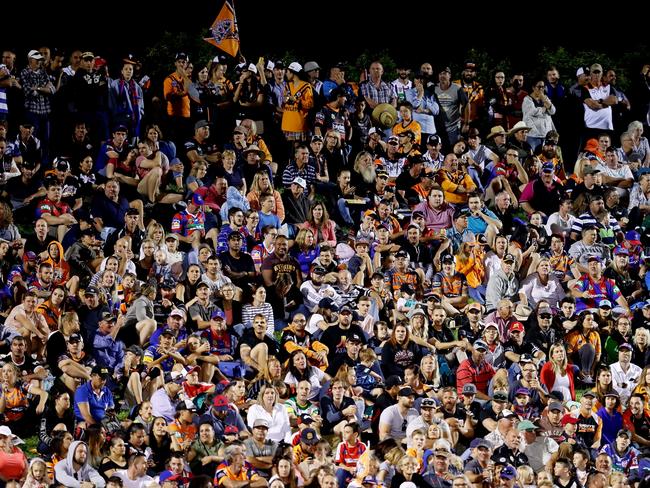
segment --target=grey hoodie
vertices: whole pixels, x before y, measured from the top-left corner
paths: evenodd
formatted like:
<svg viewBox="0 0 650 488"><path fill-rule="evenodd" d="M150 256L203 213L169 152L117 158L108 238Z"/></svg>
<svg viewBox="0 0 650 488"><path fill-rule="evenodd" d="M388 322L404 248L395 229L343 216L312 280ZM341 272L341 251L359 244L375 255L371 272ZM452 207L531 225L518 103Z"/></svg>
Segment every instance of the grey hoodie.
<svg viewBox="0 0 650 488"><path fill-rule="evenodd" d="M83 444L88 447L86 443L81 441L73 441L70 446L65 460L59 461L54 468L55 478L57 482L69 488L80 488L81 482L86 481L92 482L96 488L105 488L105 481L97 471L86 462L79 470L75 472L73 463L74 455L78 445Z"/></svg>

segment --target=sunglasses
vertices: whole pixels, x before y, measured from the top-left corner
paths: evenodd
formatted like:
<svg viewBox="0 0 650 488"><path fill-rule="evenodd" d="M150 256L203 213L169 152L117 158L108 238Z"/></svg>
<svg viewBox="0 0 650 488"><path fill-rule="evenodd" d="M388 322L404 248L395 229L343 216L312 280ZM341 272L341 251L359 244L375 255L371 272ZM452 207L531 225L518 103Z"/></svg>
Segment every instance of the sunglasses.
<svg viewBox="0 0 650 488"><path fill-rule="evenodd" d="M550 314L549 314L543 313L545 314L540 314L539 317L543 319L549 319L553 316Z"/></svg>

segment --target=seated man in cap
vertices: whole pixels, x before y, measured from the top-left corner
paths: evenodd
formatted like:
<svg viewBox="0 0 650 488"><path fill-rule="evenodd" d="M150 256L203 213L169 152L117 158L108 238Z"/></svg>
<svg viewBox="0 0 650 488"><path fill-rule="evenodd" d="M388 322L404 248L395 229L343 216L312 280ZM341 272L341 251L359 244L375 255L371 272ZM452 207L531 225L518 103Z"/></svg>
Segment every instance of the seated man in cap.
<svg viewBox="0 0 650 488"><path fill-rule="evenodd" d="M74 414L78 422L84 422L86 426L96 424L100 424L107 414L106 412L115 408L113 396L109 388L107 388L106 383L110 375L109 369L102 366L94 366L91 373L90 379L76 389L74 396Z"/></svg>
<svg viewBox="0 0 650 488"><path fill-rule="evenodd" d="M465 384L470 383L474 384L477 390L476 395L478 400L489 400L488 391L488 384L492 377L496 372L492 367L485 359L485 354L488 349L487 345L483 340L478 340L473 345L470 357L463 361L459 366L457 372L456 379L458 394L462 394L463 388Z"/></svg>
<svg viewBox="0 0 650 488"><path fill-rule="evenodd" d="M397 403L384 409L380 416L379 425L379 441L389 438L394 439L400 443L406 444L406 430L409 423L417 418L418 414L417 410L413 408L415 396L415 392L409 387L405 387L400 389L397 395Z"/></svg>
<svg viewBox="0 0 650 488"><path fill-rule="evenodd" d="M453 315L459 314L461 309L466 305L468 300L467 285L466 279L464 275L455 271L455 258L450 254L444 254L441 259L441 272L437 273L432 277L431 286L432 293L438 297L442 306L448 314Z"/></svg>
<svg viewBox="0 0 650 488"><path fill-rule="evenodd" d="M98 365L107 367L110 371L114 371L117 375L123 371L125 351L125 347L123 342L116 340L116 337L124 321L124 315L120 315L117 319L113 314L105 312L102 316L101 320L98 324L96 333L93 340L93 355Z"/></svg>
<svg viewBox="0 0 650 488"><path fill-rule="evenodd" d="M486 289L486 310L489 312L497 308L499 301L505 299L513 299L519 291L519 283L515 269L515 257L509 253L504 255L501 261L501 268L492 274Z"/></svg>
<svg viewBox="0 0 650 488"><path fill-rule="evenodd" d="M243 445L232 444L226 447L224 451L224 462L219 465L215 474L214 481L214 485L229 488L249 487L252 488L262 488L268 486L267 480L261 476L250 464L246 462L246 456Z"/></svg>
<svg viewBox="0 0 650 488"><path fill-rule="evenodd" d="M204 202L202 197L198 194L194 194L188 199L186 208L174 215L171 225L171 231L178 236L180 241L184 244L186 248L189 246L196 250L204 238L212 240L214 248L217 248L218 233L216 228L211 229L206 235L205 222L205 214L203 210Z"/></svg>
<svg viewBox="0 0 650 488"><path fill-rule="evenodd" d="M564 188L561 182L555 176L553 163L549 162L543 164L540 176L527 183L520 197L520 203L523 209L529 214L538 212L547 217L558 210L564 194Z"/></svg>

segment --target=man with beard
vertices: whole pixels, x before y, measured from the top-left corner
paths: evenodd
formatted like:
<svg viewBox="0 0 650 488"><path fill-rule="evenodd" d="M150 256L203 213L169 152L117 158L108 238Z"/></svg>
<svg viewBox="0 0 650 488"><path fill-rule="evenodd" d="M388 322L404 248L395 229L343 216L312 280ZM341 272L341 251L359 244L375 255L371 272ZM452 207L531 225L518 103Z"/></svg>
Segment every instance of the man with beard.
<svg viewBox="0 0 650 488"><path fill-rule="evenodd" d="M609 248L602 243L596 242L598 233L597 228L593 226L589 225L581 230L582 239L572 244L568 251L569 255L575 262L580 273L587 273L587 264L590 258L595 257L605 261L607 263L609 259Z"/></svg>
<svg viewBox="0 0 650 488"><path fill-rule="evenodd" d="M377 171L372 157L367 153L360 153L356 158L354 163L353 170L349 174L352 188L357 190L352 193L364 197L369 197L372 192L377 180ZM341 170L345 172L350 170Z"/></svg>
<svg viewBox="0 0 650 488"><path fill-rule="evenodd" d="M296 235L296 225L304 223L307 219L309 208L311 202L305 193L307 186L307 182L301 177L296 177L291 182L282 194L282 201L285 211L284 225L288 226L288 235L291 237Z"/></svg>
<svg viewBox="0 0 650 488"><path fill-rule="evenodd" d="M464 68L461 74L461 79L453 82L461 86L467 97L467 103L464 108L462 115L462 123L461 132L464 134L468 133L471 125L475 123L481 116L485 105L484 92L482 85L476 79L476 64L472 61L466 61Z"/></svg>
<svg viewBox="0 0 650 488"><path fill-rule="evenodd" d="M102 477L88 462L89 451L86 443L81 441L75 441L70 444L66 458L57 463L54 469L54 474L57 482L64 486L86 488L90 487L97 488L103 488L107 484Z"/></svg>
<svg viewBox="0 0 650 488"><path fill-rule="evenodd" d="M486 146L481 143L480 133L475 127L469 130L467 138L467 152L468 172L478 187L483 191L482 184L485 169L489 164L493 165L499 162L499 157L495 154Z"/></svg>
<svg viewBox="0 0 650 488"><path fill-rule="evenodd" d="M529 215L538 212L545 216L549 216L559 208L563 196L564 188L562 184L555 178L555 167L552 162L547 162L543 164L541 173L539 177L527 183L520 197L520 203L522 207Z"/></svg>
<svg viewBox="0 0 650 488"><path fill-rule="evenodd" d="M508 144L517 151L518 158L522 161L533 155L532 147L527 140L530 129L523 121L519 121L508 133Z"/></svg>
<svg viewBox="0 0 650 488"><path fill-rule="evenodd" d="M325 284L323 280L325 275L327 274L327 270L320 266L315 266L310 273L310 279L306 281L299 287L303 295L303 303L311 313L315 312L321 299L328 297L338 302L340 298L331 285Z"/></svg>
<svg viewBox="0 0 650 488"><path fill-rule="evenodd" d="M620 226L616 220L612 215L608 215L608 221L607 225L602 224L603 218L609 214L605 208L603 195L591 195L589 198L589 204L588 211L579 215L578 219L574 223L571 230L571 239L576 240L584 227L594 227L599 233L606 230L611 230L615 234L622 233ZM613 238L611 242L603 241L603 244L614 245Z"/></svg>
<svg viewBox="0 0 650 488"><path fill-rule="evenodd" d="M587 257L587 271L574 284L571 289L572 294L576 299L576 309L580 311L587 309L593 309L598 307L601 301L607 300L611 303L616 302L623 311L629 316L631 315L628 303L621 293L614 280L604 277L602 273L602 261L597 255L592 255ZM595 233L595 229L590 231Z"/></svg>
<svg viewBox="0 0 650 488"><path fill-rule="evenodd" d="M523 100L528 95L527 91L523 90L524 82L524 77L522 73L515 73L511 79L511 87L507 88L506 92L509 102L510 109L507 115L508 127L513 127L522 120L523 116L522 109Z"/></svg>
<svg viewBox="0 0 650 488"><path fill-rule="evenodd" d="M285 309L291 301L298 300L295 307L302 303L302 295L300 291L300 287L302 283L302 276L300 265L288 252L288 238L281 234L276 237L274 252L270 254L263 260L261 268L262 277L267 291L267 301L273 306L275 317L283 318L285 314ZM281 289L280 285L282 282L288 289ZM285 304L284 298L288 303Z"/></svg>
<svg viewBox="0 0 650 488"><path fill-rule="evenodd" d="M409 77L410 73L410 69L401 63L397 68L398 77L390 83L391 88L396 98L398 103L405 101L407 96L406 92L412 88L413 84Z"/></svg>
<svg viewBox="0 0 650 488"><path fill-rule="evenodd" d="M647 456L650 446L650 416L644 409L644 395L635 392L630 398L628 407L623 414L623 423L625 428L631 431L632 435L632 441L639 445L644 455Z"/></svg>
<svg viewBox="0 0 650 488"><path fill-rule="evenodd" d="M539 156L541 163L551 162L554 167L556 175L562 182L566 182L566 176L562 161L557 149L557 139L550 137L551 131L546 137L541 147L541 152Z"/></svg>
<svg viewBox="0 0 650 488"><path fill-rule="evenodd" d="M628 165L619 163L619 159L616 147L609 146L605 152L606 162L606 166L599 165L603 180L603 185L614 187L618 189L620 196L624 196L627 195L627 189L631 188L634 182L634 177Z"/></svg>

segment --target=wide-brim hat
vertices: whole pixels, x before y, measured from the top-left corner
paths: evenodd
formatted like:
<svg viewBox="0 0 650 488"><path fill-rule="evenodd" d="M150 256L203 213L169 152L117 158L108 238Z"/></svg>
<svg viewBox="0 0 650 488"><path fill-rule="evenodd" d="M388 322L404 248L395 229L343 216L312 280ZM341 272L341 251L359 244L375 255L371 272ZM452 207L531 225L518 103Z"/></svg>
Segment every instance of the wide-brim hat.
<svg viewBox="0 0 650 488"><path fill-rule="evenodd" d="M265 154L256 144L252 144L242 151L244 155L250 152L255 152L257 153L259 157L264 158Z"/></svg>
<svg viewBox="0 0 650 488"><path fill-rule="evenodd" d="M504 137L507 133L503 127L501 126L495 126L491 128L490 133L486 136L486 140L488 140L499 135L504 135Z"/></svg>
<svg viewBox="0 0 650 488"><path fill-rule="evenodd" d="M518 304L515 309L515 310L513 314L518 320L523 321L527 320L532 313L532 309L529 307L522 304Z"/></svg>
<svg viewBox="0 0 650 488"><path fill-rule="evenodd" d="M375 123L379 126L384 129L393 127L397 121L397 112L395 108L390 104L386 103L382 103L377 105L372 112L372 118Z"/></svg>
<svg viewBox="0 0 650 488"><path fill-rule="evenodd" d="M531 130L531 127L527 126L523 121L519 121L512 127L508 133L510 135L522 130Z"/></svg>

